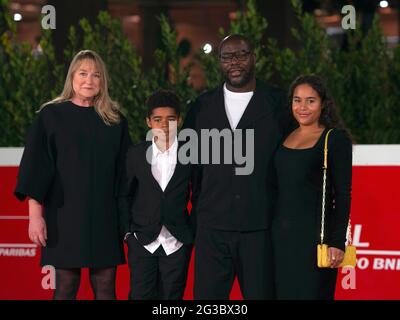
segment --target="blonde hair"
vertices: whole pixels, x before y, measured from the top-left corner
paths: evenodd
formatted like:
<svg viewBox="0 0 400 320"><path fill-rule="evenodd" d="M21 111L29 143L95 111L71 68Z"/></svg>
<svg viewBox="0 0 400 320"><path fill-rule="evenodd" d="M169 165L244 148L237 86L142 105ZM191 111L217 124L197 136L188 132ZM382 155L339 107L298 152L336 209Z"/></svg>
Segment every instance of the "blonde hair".
<svg viewBox="0 0 400 320"><path fill-rule="evenodd" d="M95 110L102 119L106 125L112 125L120 122L120 108L119 104L111 99L108 92L108 76L105 64L99 55L95 52L91 50L82 50L75 55L69 67L63 90L59 96L52 100L42 105L39 110L40 111L46 106L50 104L59 103L70 100L74 97L75 94L72 83L74 74L78 69L83 61L87 59L93 61L100 74L100 91L94 98L94 106Z"/></svg>

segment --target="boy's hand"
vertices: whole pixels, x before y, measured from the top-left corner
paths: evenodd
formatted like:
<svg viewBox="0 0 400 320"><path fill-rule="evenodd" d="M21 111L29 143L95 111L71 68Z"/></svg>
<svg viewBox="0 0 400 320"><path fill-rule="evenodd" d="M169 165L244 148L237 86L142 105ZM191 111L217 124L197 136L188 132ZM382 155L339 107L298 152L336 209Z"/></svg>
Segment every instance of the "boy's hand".
<svg viewBox="0 0 400 320"><path fill-rule="evenodd" d="M127 232L124 237L124 242L126 242L126 241L131 234L131 232Z"/></svg>

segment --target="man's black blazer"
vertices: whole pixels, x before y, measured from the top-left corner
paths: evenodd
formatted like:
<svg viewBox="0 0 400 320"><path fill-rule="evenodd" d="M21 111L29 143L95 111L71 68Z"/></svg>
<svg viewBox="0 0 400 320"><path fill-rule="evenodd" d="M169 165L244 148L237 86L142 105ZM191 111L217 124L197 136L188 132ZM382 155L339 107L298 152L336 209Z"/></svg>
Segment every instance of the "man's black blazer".
<svg viewBox="0 0 400 320"><path fill-rule="evenodd" d="M282 138L286 123L285 98L284 92L278 89L257 81L256 89L236 129L254 129L254 171L249 175L235 175L235 169L238 165L234 162L230 164L198 164L194 169L192 202L193 202L192 216L196 218L196 224L216 229L236 231L255 231L269 228L273 209L274 201L276 197L275 176L273 168L273 155ZM183 127L195 129L199 135L202 129L231 129L227 116L224 103L223 84L215 89L202 94L190 108ZM245 135L243 131L243 154L245 149Z"/></svg>
<svg viewBox="0 0 400 320"><path fill-rule="evenodd" d="M170 232L176 239L185 244L193 243L193 234L187 208L189 197L189 184L191 172L191 166L181 164L178 160L177 162L174 173L165 190L163 191L153 176L151 170L151 165L146 159L146 152L150 147L150 155L149 159L151 159L152 142L145 142L135 146L131 146L127 152L125 172L123 174L117 189L120 221L120 229L121 235L131 232L135 232L139 241L143 245L147 245L156 239L160 232L162 225L165 225Z"/></svg>

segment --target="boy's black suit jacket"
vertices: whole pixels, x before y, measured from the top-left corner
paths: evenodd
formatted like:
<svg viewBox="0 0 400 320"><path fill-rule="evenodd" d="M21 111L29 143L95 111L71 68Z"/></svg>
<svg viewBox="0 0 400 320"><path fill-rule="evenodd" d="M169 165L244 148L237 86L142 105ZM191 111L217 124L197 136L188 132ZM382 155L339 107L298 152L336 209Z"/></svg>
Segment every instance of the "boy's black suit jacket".
<svg viewBox="0 0 400 320"><path fill-rule="evenodd" d="M193 243L193 233L188 213L187 206L190 194L189 189L189 184L191 172L191 166L182 164L177 161L174 173L165 190L163 191L153 176L151 169L151 164L146 159L146 153L149 147L149 158L151 161L152 142L146 142L130 147L127 153L125 169L117 189L120 223L120 231L122 236L129 232L135 232L139 242L143 245L147 245L156 239L160 232L162 225L164 225L176 239L185 244Z"/></svg>

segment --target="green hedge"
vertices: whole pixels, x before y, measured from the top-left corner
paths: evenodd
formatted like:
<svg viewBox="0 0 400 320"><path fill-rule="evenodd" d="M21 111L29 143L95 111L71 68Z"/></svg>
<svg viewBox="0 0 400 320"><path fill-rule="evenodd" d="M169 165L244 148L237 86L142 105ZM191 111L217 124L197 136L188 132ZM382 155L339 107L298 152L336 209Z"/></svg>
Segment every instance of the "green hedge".
<svg viewBox="0 0 400 320"><path fill-rule="evenodd" d="M187 83L190 65L185 69L180 68L180 57L175 31L165 17L160 17L163 47L155 51L156 62L152 69L142 72L142 60L123 33L120 23L104 12L100 13L96 24L92 25L85 19L80 21L83 37L77 37L78 31L71 27L68 48L65 52L65 64L56 63L50 32L45 32L42 41L43 55L36 58L32 56L30 47L15 40L15 26L7 9L9 0L0 0L0 31L8 30L0 35L0 63L1 67L0 82L0 146L23 146L26 132L35 116L35 112L42 103L56 96L61 91L69 63L76 52L82 49L96 50L106 62L110 75L110 93L124 108L129 120L132 139L137 142L144 138L146 130L144 119L145 111L144 106L146 97L154 90L161 87L175 89L186 106L199 94ZM232 22L229 31L220 30L220 37L230 33L239 33L249 36L256 45L257 63L256 68L257 76L264 80L276 79L274 84L285 89L298 74L314 72L325 77L346 122L358 143L400 143L400 118L398 102L400 97L400 47L388 51L377 20L368 34L364 37L359 30L348 32L348 50L342 51L335 47L324 31L310 14L303 13L299 0L292 1L300 26L291 32L301 45L298 51L278 47L275 40L269 39L267 43L262 41L268 22L256 12L255 0L249 0L246 12L238 12L238 18ZM196 60L202 67L206 76L206 89L213 87L221 81L216 52L207 55L199 51L196 55Z"/></svg>

